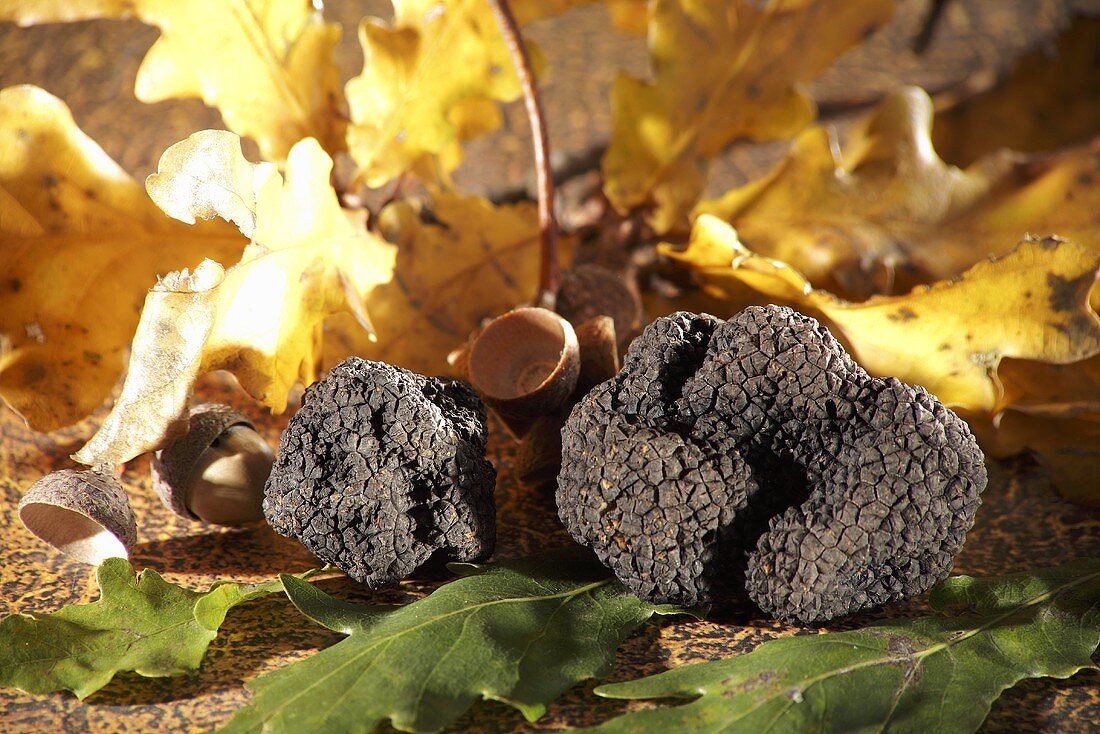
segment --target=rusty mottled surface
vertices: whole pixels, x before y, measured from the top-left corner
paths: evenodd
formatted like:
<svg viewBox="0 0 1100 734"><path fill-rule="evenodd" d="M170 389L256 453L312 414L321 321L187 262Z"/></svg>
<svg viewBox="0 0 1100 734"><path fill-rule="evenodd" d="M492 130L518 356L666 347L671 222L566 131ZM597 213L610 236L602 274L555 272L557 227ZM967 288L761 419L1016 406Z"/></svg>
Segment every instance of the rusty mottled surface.
<svg viewBox="0 0 1100 734"><path fill-rule="evenodd" d="M228 719L248 698L243 682L336 642L340 637L301 618L280 594L233 609L197 676L152 680L124 674L81 704L69 694L28 695L12 690L0 690L0 730L9 733L207 731ZM72 465L67 457L94 426L93 421L53 435L33 434L7 409L0 419L0 526L5 530L0 552L0 612L49 612L62 605L97 598L92 568L72 561L33 538L19 523L15 511L20 494L43 473ZM1038 466L1022 460L992 466L992 482L956 571L966 574L998 574L1059 563L1077 557L1100 555L1100 515L1058 500ZM131 462L123 477L139 522L139 543L133 558L135 568L155 568L174 582L202 589L218 578L254 582L284 571L301 572L317 563L297 544L261 527L236 532L178 519L164 508L151 490L147 459ZM620 650L612 681L626 680L675 666L746 652L764 640L800 632L733 609L703 622L664 618L644 625ZM984 729L989 732L1087 732L1100 730L1100 674L1087 671L1067 681L1036 680L1011 689L998 701ZM515 447L495 423L490 452L500 471L498 486L499 557L514 557L569 542L546 495L514 481ZM514 710L495 702L481 702L453 728L457 731L494 732L553 730L595 723L637 704L601 700L591 695L593 681L568 691L538 724L529 724ZM207 378L200 398L230 402L254 421L273 446L287 417L266 415L226 380ZM345 579L322 582L328 591L357 601L410 602L439 584L440 580L416 581L386 593L371 592ZM925 612L920 599L847 620L828 629L852 628L876 619Z"/></svg>
<svg viewBox="0 0 1100 734"><path fill-rule="evenodd" d="M247 700L244 682L337 641L339 636L298 616L283 596L273 596L233 609L197 675L163 680L123 675L81 704L68 694L33 696L0 689L0 732L98 732L207 731L225 721ZM67 101L80 125L131 173L141 178L153 170L161 150L196 130L221 125L217 113L192 99L143 105L131 95L136 68L157 32L138 23L101 21L23 29L0 23L0 84L37 83ZM1097 11L1098 0L952 0L923 57L911 52L912 39L927 11L929 0L903 0L895 23L844 58L812 88L826 108L841 112L868 103L899 82L918 83L939 92L1003 72L1022 51L1048 39L1067 22L1071 8ZM67 457L93 432L95 420L49 435L30 433L9 410L0 410L0 613L49 611L97 597L92 570L46 547L23 528L14 513L21 493L45 472L74 465ZM1024 460L992 466L992 482L956 570L964 574L1000 574L1100 554L1100 513L1063 503L1052 491L1041 468ZM606 90L619 69L644 76L646 64L642 40L611 33L600 7L581 7L561 18L539 22L529 32L543 47L550 69L543 81L556 161L588 156L605 144L610 121ZM198 588L217 580L259 581L279 572L306 570L316 563L299 545L263 527L233 532L176 518L161 506L150 486L147 459L131 462L124 476L140 526L134 567L158 569L170 580ZM705 622L663 619L646 624L622 646L611 681L626 680L684 664L745 652L765 640L800 631L730 611ZM998 699L984 732L1100 732L1100 673L1084 672L1067 681L1035 680L1018 685ZM496 425L491 450L499 471L500 557L513 557L568 542L547 496L515 482L513 469L515 448ZM531 172L525 119L520 106L506 109L504 131L473 144L457 180L468 190L491 192L527 184ZM598 722L637 704L595 699L591 682L568 691L534 726L503 704L483 701L454 726L455 731L496 732L555 730ZM714 167L716 186L736 185L766 169L787 147L781 143L751 149L738 145ZM385 14L385 1L329 1L327 14L345 24L345 37L336 54L345 79L356 73L362 60L352 30L363 12ZM207 379L199 397L230 402L253 420L273 446L287 418L267 415L223 380ZM398 602L416 599L440 581L411 582L387 593L371 593L346 580L323 581L328 591L356 600ZM925 611L920 599L836 625L847 629L875 619Z"/></svg>

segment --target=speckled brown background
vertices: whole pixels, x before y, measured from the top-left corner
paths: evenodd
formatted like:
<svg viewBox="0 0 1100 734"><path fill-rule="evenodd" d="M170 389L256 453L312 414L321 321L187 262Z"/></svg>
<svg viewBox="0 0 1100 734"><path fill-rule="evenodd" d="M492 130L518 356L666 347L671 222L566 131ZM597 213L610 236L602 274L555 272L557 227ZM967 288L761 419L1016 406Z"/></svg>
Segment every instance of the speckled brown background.
<svg viewBox="0 0 1100 734"><path fill-rule="evenodd" d="M233 609L197 676L152 680L125 674L81 704L70 695L32 696L0 690L0 732L108 732L207 731L228 719L247 698L243 682L335 642L340 636L301 619L282 596L273 596ZM80 125L135 176L145 177L164 148L197 129L220 125L217 113L190 99L143 106L130 94L137 64L157 33L136 23L96 22L26 29L0 24L0 86L35 82L69 102ZM945 91L1004 70L1022 50L1046 42L1068 21L1070 5L1095 7L1098 3L1051 0L951 2L925 57L908 50L929 3L924 0L901 0L897 21L813 85L825 114L844 116L902 80ZM21 493L44 472L73 465L68 457L94 429L95 419L54 435L33 434L4 408L0 417L0 612L45 611L97 597L92 571L43 545L21 527L14 510ZM1042 469L1026 458L991 466L991 484L956 571L997 575L1100 554L1100 514L1063 503L1052 491ZM544 81L557 164L593 159L608 128L607 87L619 67L641 74L646 64L641 41L608 33L602 10L592 6L537 25L530 30L545 50L551 70ZM314 560L296 544L262 528L233 532L177 519L164 510L150 488L146 459L131 462L124 476L140 526L134 567L158 569L170 580L199 588L218 578L253 581L314 566ZM761 641L798 631L731 613L704 622L661 619L645 625L621 648L611 680L626 680L679 665L747 651ZM1087 671L1067 681L1033 680L1009 690L996 704L983 732L1100 732L1100 674ZM511 557L567 541L546 498L513 480L514 447L495 425L491 452L499 470L499 556ZM591 681L568 692L533 726L504 704L481 702L453 728L458 731L499 732L554 730L600 721L635 704L595 699ZM496 194L527 185L530 170L522 111L513 105L501 134L475 143L458 179L469 189ZM344 23L346 34L337 56L346 78L362 61L350 30L363 12L384 13L384 3L371 2L329 2L328 15ZM200 397L228 401L253 418L273 445L287 418L267 416L225 379L206 378ZM716 165L716 179L726 186L758 172L782 147L735 150ZM409 601L433 587L433 582L414 582L382 595L369 593L346 580L322 582L331 593L368 601ZM873 619L924 611L917 600L846 621L836 628L856 627Z"/></svg>

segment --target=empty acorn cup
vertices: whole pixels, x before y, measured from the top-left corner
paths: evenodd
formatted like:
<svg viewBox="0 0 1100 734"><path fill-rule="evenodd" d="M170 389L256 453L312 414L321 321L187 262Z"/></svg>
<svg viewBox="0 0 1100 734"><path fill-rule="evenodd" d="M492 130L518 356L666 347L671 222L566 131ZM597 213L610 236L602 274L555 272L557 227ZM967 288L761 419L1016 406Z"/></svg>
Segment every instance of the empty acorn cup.
<svg viewBox="0 0 1100 734"><path fill-rule="evenodd" d="M555 482L561 463L562 446L561 431L574 404L596 385L614 376L619 370L619 363L615 325L611 316L595 316L575 326L580 352L580 367L578 379L573 392L561 407L540 417L529 427L516 456L516 473L522 482L535 486L548 486Z"/></svg>
<svg viewBox="0 0 1100 734"><path fill-rule="evenodd" d="M516 438L521 438L536 419L556 410L564 404L576 386L580 368L579 346L576 332L568 321L552 311L535 307L523 307L512 310L493 320L473 336L466 360L470 382Z"/></svg>
<svg viewBox="0 0 1100 734"><path fill-rule="evenodd" d="M218 404L200 404L191 408L188 432L154 454L151 464L153 487L165 505L180 517L228 526L244 525L262 519L263 490L274 461L274 454L249 420L227 406Z"/></svg>
<svg viewBox="0 0 1100 734"><path fill-rule="evenodd" d="M136 521L118 477L109 470L97 468L84 470L67 469L54 472L44 477L31 486L21 499L18 509L20 520L34 535L80 561L96 565L111 557L129 558L129 549L136 543Z"/></svg>

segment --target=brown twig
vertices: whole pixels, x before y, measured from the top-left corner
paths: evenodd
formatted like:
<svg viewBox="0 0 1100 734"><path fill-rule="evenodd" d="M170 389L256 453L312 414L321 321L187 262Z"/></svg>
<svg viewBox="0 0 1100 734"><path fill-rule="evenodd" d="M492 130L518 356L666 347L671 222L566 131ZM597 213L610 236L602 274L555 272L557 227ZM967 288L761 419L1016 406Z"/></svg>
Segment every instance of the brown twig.
<svg viewBox="0 0 1100 734"><path fill-rule="evenodd" d="M538 208L540 232L540 270L538 291L535 297L535 305L552 308L560 283L560 271L557 248L557 224L554 212L554 187L550 165L548 134L532 66L517 23L507 0L487 0L494 14L508 48L522 89L532 137L537 180Z"/></svg>
<svg viewBox="0 0 1100 734"><path fill-rule="evenodd" d="M913 52L918 55L923 55L927 50L932 40L939 23L948 0L934 0L928 11L921 28L914 40L912 46Z"/></svg>

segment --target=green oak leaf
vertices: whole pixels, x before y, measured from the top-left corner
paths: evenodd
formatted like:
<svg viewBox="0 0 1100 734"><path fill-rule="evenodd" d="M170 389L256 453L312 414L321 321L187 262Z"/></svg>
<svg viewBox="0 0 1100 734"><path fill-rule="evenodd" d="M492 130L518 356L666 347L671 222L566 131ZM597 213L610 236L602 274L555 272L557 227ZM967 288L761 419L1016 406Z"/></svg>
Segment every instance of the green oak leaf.
<svg viewBox="0 0 1100 734"><path fill-rule="evenodd" d="M218 582L206 593L171 584L150 568L136 575L126 559L109 558L97 568L97 580L101 590L101 599L89 604L68 606L49 614L12 614L0 621L0 686L18 688L31 694L70 689L80 700L108 684L117 672L132 671L147 677L175 676L197 670L210 642L215 638L228 610L240 603L283 590L281 579L255 585Z"/></svg>
<svg viewBox="0 0 1100 734"><path fill-rule="evenodd" d="M610 673L616 649L627 635L654 614L681 611L644 603L629 593L597 562L556 555L483 566L456 564L451 568L463 575L423 599L402 607L356 604L335 600L312 585L284 576L285 593L303 614L324 626L349 636L336 644L308 658L262 676L247 685L254 693L251 704L237 713L222 732L369 732L387 718L396 729L413 732L436 732L455 720L480 698L499 700L516 708L531 722L543 714L548 703L577 682Z"/></svg>
<svg viewBox="0 0 1100 734"><path fill-rule="evenodd" d="M1090 658L1100 643L1100 558L1024 573L986 579L959 576L947 579L934 589L928 601L940 615L883 623L852 631L785 638L766 642L745 656L686 666L641 679L597 687L596 694L617 699L696 698L689 704L627 713L591 729L596 732L704 732L799 731L830 732L972 732L980 726L998 695L1022 679L1043 676L1065 678L1092 666Z"/></svg>

